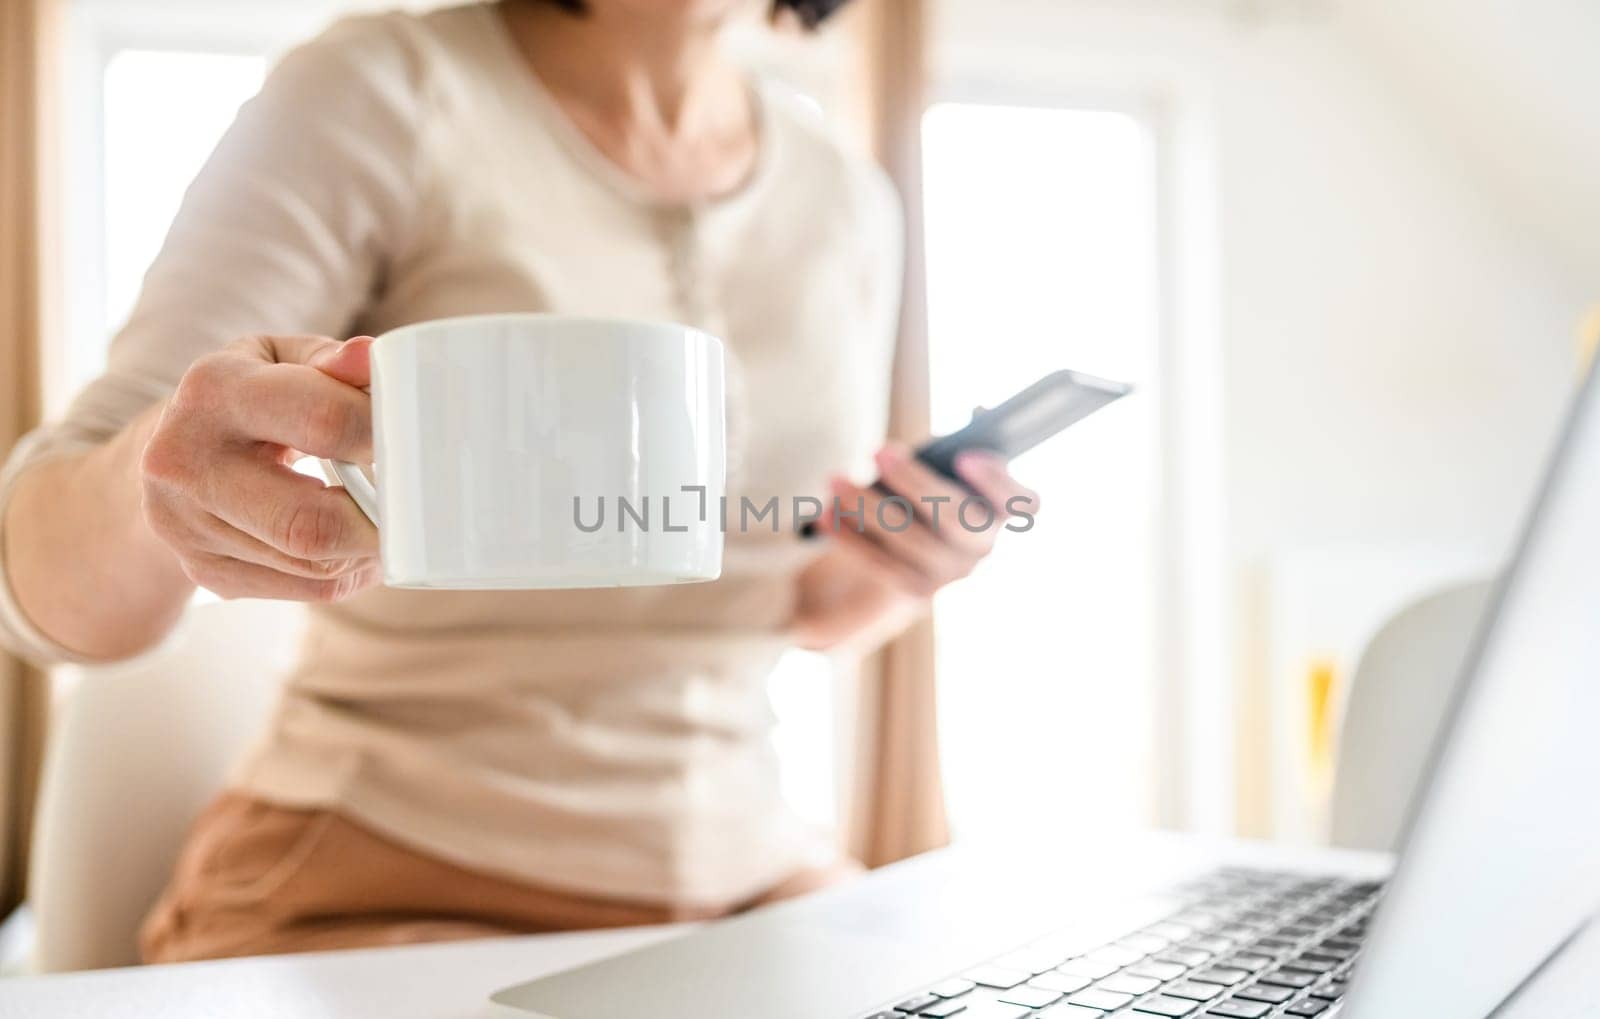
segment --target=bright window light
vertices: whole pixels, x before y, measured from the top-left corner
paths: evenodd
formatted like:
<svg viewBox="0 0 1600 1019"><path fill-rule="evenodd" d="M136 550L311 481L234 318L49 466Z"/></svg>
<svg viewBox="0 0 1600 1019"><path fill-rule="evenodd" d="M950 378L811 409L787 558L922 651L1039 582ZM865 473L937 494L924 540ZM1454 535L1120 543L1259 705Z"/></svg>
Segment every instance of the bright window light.
<svg viewBox="0 0 1600 1019"><path fill-rule="evenodd" d="M104 68L105 295L106 335L115 330L130 312L145 273L157 253L188 186L243 103L259 89L266 69L266 58L256 55L127 49L113 55ZM98 374L103 360L86 358L81 368L80 383Z"/></svg>
<svg viewBox="0 0 1600 1019"><path fill-rule="evenodd" d="M776 723L771 742L779 762L783 797L800 818L820 830L834 830L838 821L836 718L836 663L824 655L792 650L781 658L767 684Z"/></svg>
<svg viewBox="0 0 1600 1019"><path fill-rule="evenodd" d="M994 404L1052 369L1070 368L1136 383L1140 390L1016 461L1015 473L1042 494L1043 511L1032 532L1002 535L996 553L973 578L940 594L936 605L943 765L956 835L1036 837L1043 828L1094 834L1151 823L1153 799L1150 703L1157 633L1153 585L1158 433L1153 415L1158 297L1154 146L1148 128L1134 116L1103 111L942 103L931 107L922 120L934 432L960 427L975 406Z"/></svg>

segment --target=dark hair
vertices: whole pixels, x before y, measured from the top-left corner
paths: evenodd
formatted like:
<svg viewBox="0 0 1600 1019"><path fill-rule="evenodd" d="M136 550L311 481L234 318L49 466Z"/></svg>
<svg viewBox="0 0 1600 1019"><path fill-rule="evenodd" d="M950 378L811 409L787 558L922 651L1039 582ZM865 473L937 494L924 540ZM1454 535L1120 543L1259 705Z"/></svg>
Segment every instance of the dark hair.
<svg viewBox="0 0 1600 1019"><path fill-rule="evenodd" d="M786 11L793 12L807 29L815 29L849 0L772 0L772 14L776 16ZM586 11L585 0L547 0L556 6L575 14L582 14Z"/></svg>

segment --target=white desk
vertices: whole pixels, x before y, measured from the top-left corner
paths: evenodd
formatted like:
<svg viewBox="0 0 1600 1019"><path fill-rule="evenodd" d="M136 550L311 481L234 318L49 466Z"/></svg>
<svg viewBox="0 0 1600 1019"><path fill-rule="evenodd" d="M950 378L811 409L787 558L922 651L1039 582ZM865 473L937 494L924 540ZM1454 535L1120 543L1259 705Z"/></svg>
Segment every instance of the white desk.
<svg viewBox="0 0 1600 1019"><path fill-rule="evenodd" d="M0 980L0 1019L94 1019L152 1017L167 1019L511 1019L525 1014L490 1003L486 996L499 988L678 935L685 927L656 927L617 931L543 935L432 945L231 960ZM1500 1019L1561 1019L1600 1016L1600 924L1595 924L1544 969ZM1350 854L1257 850L1252 854L1264 865L1279 857L1306 865L1325 855L1333 868L1350 859Z"/></svg>
<svg viewBox="0 0 1600 1019"><path fill-rule="evenodd" d="M527 1014L490 1003L487 995L505 986L631 949L679 933L679 928L659 927L615 931L556 934L391 948L357 950L155 966L0 980L0 1018L9 1019L98 1019L145 1017L168 1019L506 1019Z"/></svg>

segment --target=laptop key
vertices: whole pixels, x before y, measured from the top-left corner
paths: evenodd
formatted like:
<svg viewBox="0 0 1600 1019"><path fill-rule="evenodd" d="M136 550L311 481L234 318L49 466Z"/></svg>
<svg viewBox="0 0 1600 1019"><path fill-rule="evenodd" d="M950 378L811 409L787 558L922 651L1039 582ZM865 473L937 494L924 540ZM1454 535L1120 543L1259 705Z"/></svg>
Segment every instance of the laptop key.
<svg viewBox="0 0 1600 1019"><path fill-rule="evenodd" d="M971 981L958 978L953 978L929 988L927 993L943 998L952 998L959 997L972 991L976 985Z"/></svg>
<svg viewBox="0 0 1600 1019"><path fill-rule="evenodd" d="M1124 972L1101 981L1095 986L1102 990L1135 995L1145 994L1159 986L1160 981L1149 978L1133 976Z"/></svg>
<svg viewBox="0 0 1600 1019"><path fill-rule="evenodd" d="M1141 1002L1134 1007L1134 1012L1176 1019L1188 1015L1199 1006L1194 1002L1163 995L1159 995Z"/></svg>
<svg viewBox="0 0 1600 1019"><path fill-rule="evenodd" d="M904 1014L892 1011L880 1011L864 1017L864 1019L904 1019Z"/></svg>
<svg viewBox="0 0 1600 1019"><path fill-rule="evenodd" d="M901 1012L914 1014L921 1012L926 1008L939 1004L943 999L930 994L925 994L897 1003L893 1008Z"/></svg>
<svg viewBox="0 0 1600 1019"><path fill-rule="evenodd" d="M1008 990L1028 980L1033 975L1024 971L1008 969L990 965L978 967L963 974L964 978L979 985L1004 990Z"/></svg>
<svg viewBox="0 0 1600 1019"><path fill-rule="evenodd" d="M1292 970L1276 970L1260 977L1260 982L1296 988L1305 988L1316 982L1318 978L1315 974Z"/></svg>
<svg viewBox="0 0 1600 1019"><path fill-rule="evenodd" d="M1245 969L1254 972L1264 969L1273 964L1275 960L1267 956L1247 953L1243 953L1232 956L1222 962L1223 966Z"/></svg>
<svg viewBox="0 0 1600 1019"><path fill-rule="evenodd" d="M1002 993L999 1000L1004 1003L1024 1006L1036 1009L1050 1005L1064 996L1062 992L1031 986L1021 986Z"/></svg>
<svg viewBox="0 0 1600 1019"><path fill-rule="evenodd" d="M1161 922L1145 928L1145 932L1172 941L1180 941L1196 934L1194 929L1185 925L1169 922Z"/></svg>
<svg viewBox="0 0 1600 1019"><path fill-rule="evenodd" d="M1210 953L1193 949L1177 948L1179 949L1171 949L1160 955L1156 956L1156 961L1177 963L1189 967L1201 965L1210 959Z"/></svg>
<svg viewBox="0 0 1600 1019"><path fill-rule="evenodd" d="M1185 981L1165 988L1162 994L1200 1002L1207 1001L1223 993L1223 988L1217 985L1211 984L1194 983Z"/></svg>
<svg viewBox="0 0 1600 1019"><path fill-rule="evenodd" d="M1093 981L1089 978L1079 975L1072 975L1059 972L1052 972L1039 975L1028 982L1028 986L1069 994L1081 990L1086 987Z"/></svg>
<svg viewBox="0 0 1600 1019"><path fill-rule="evenodd" d="M1145 977L1162 981L1176 979L1186 971L1187 967L1174 963L1149 960L1128 968L1124 972L1130 975Z"/></svg>
<svg viewBox="0 0 1600 1019"><path fill-rule="evenodd" d="M957 999L940 999L938 1004L922 1009L919 1015L928 1019L946 1019L966 1010L967 1002Z"/></svg>
<svg viewBox="0 0 1600 1019"><path fill-rule="evenodd" d="M1090 958L1086 956L1066 962L1058 968L1059 972L1090 977L1092 979L1098 979L1108 976L1117 971L1120 967L1107 961Z"/></svg>
<svg viewBox="0 0 1600 1019"><path fill-rule="evenodd" d="M1330 1003L1316 998L1309 998L1290 1005L1284 1010L1284 1016L1305 1017L1310 1017L1319 1015L1330 1007Z"/></svg>
<svg viewBox="0 0 1600 1019"><path fill-rule="evenodd" d="M1337 964L1348 960L1356 954L1355 950L1327 946L1326 943L1309 948L1303 953L1305 957L1324 959Z"/></svg>
<svg viewBox="0 0 1600 1019"><path fill-rule="evenodd" d="M1305 956L1301 956L1284 963L1282 968L1321 974L1329 973L1338 967L1339 963L1332 961Z"/></svg>
<svg viewBox="0 0 1600 1019"><path fill-rule="evenodd" d="M1250 977L1250 972L1244 969L1221 966L1216 966L1191 974L1189 980L1194 982L1227 985L1236 984Z"/></svg>
<svg viewBox="0 0 1600 1019"><path fill-rule="evenodd" d="M1140 952L1143 956L1164 950L1171 945L1171 940L1146 932L1142 932L1128 935L1118 940L1116 944Z"/></svg>
<svg viewBox="0 0 1600 1019"><path fill-rule="evenodd" d="M1293 998L1296 993L1296 989L1269 984L1257 984L1237 991L1235 997L1275 1004L1280 1004Z"/></svg>
<svg viewBox="0 0 1600 1019"><path fill-rule="evenodd" d="M1330 984L1319 987L1313 988L1308 993L1315 997L1331 1001L1334 1001L1344 996L1345 991L1344 987L1339 985Z"/></svg>
<svg viewBox="0 0 1600 1019"><path fill-rule="evenodd" d="M1210 1016L1227 1017L1227 1019L1259 1019L1272 1011L1272 1006L1264 1003L1231 998L1209 1008L1206 1014Z"/></svg>
<svg viewBox="0 0 1600 1019"><path fill-rule="evenodd" d="M1133 995L1090 989L1079 993L1067 1000L1069 1004L1098 1008L1104 1011L1111 1011L1129 1003L1134 999Z"/></svg>

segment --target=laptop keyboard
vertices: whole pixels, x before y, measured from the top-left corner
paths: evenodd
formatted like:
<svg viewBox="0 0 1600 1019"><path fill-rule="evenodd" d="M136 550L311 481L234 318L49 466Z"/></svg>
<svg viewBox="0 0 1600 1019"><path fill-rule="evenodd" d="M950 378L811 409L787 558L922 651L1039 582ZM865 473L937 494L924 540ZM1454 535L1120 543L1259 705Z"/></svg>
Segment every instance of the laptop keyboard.
<svg viewBox="0 0 1600 1019"><path fill-rule="evenodd" d="M1341 1000L1382 884L1292 873L1226 867L1174 889L1185 907L1164 919L1109 941L1084 944L1067 935L1045 937L866 1015L862 1019L1186 1019L1292 1019L1330 1018Z"/></svg>

